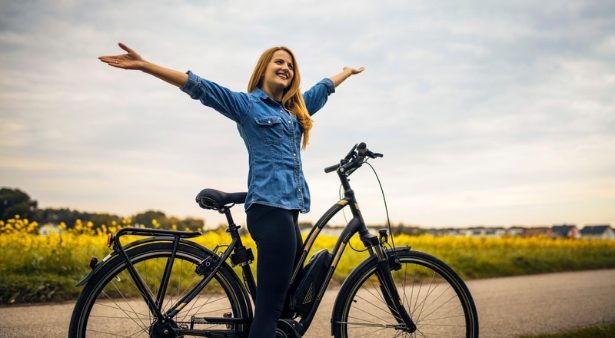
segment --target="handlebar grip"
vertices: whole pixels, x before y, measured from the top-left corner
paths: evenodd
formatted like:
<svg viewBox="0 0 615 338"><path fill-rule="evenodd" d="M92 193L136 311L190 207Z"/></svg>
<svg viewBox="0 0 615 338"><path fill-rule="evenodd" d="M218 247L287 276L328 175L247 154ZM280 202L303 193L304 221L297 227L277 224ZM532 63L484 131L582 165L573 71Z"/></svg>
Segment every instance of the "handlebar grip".
<svg viewBox="0 0 615 338"><path fill-rule="evenodd" d="M335 164L337 165L333 165L325 168L324 171L325 173L329 173L337 170L340 166L340 164Z"/></svg>

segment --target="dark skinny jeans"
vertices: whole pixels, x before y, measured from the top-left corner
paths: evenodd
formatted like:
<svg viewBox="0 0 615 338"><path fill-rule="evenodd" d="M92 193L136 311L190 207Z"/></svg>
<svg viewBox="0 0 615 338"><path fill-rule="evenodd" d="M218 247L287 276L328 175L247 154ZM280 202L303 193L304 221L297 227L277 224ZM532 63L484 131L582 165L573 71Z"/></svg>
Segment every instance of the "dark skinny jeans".
<svg viewBox="0 0 615 338"><path fill-rule="evenodd" d="M254 317L250 330L249 338L274 338L278 320L282 312L286 295L296 260L299 258L302 245L302 240L298 223L298 210L289 210L258 204L252 204L247 211L247 223L248 229L257 246L257 293Z"/></svg>

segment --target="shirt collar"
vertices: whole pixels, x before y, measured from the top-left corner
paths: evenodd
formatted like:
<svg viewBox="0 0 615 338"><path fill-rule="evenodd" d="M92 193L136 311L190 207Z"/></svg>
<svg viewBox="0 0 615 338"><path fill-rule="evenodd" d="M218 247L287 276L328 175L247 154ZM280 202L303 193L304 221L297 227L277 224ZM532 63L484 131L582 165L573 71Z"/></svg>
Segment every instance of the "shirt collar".
<svg viewBox="0 0 615 338"><path fill-rule="evenodd" d="M249 94L251 94L260 99L264 101L265 101L269 100L272 104L273 103L277 104L281 106L281 103L277 101L272 98L265 92L259 87L257 87Z"/></svg>
<svg viewBox="0 0 615 338"><path fill-rule="evenodd" d="M250 93L253 95L261 99L261 100L265 100L268 99L275 102L275 100L271 99L268 95L268 94L264 92L261 88L257 87Z"/></svg>

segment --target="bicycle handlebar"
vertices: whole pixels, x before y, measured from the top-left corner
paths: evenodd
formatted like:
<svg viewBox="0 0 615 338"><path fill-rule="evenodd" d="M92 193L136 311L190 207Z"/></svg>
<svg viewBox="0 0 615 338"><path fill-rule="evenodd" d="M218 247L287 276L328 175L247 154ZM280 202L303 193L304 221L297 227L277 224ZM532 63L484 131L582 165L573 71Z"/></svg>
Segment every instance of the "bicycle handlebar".
<svg viewBox="0 0 615 338"><path fill-rule="evenodd" d="M325 173L329 173L334 171L338 169L340 165L338 164L334 165L333 165L325 168L324 171Z"/></svg>
<svg viewBox="0 0 615 338"><path fill-rule="evenodd" d="M376 158L383 157L383 154L379 153L375 153L369 150L364 142L354 145L349 152L344 158L340 160L340 163L324 168L325 173L329 173L335 171L349 174L360 167L366 160L366 158L370 158L374 159Z"/></svg>

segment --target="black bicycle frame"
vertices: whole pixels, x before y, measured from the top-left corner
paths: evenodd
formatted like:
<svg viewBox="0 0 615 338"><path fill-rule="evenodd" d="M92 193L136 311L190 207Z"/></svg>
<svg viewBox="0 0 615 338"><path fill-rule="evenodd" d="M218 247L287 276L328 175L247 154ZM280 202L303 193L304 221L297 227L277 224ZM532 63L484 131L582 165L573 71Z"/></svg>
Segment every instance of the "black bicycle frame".
<svg viewBox="0 0 615 338"><path fill-rule="evenodd" d="M114 239L115 248L127 262L127 268L136 285L154 316L159 320L165 320L173 318L193 299L198 295L225 262L233 254L243 253L246 249L243 245L238 231L240 227L235 224L232 218L229 206L220 211L225 214L229 225L228 231L233 239L222 254L216 257L215 265L193 289L172 306L163 314L160 309L164 299L164 292L168 284L178 244L181 238L194 237L199 236L200 232L188 232L165 230L130 228L120 230ZM302 248L302 255L293 272L291 279L291 286L303 267L308 254L320 232L337 213L347 206L350 207L353 217L348 223L339 237L332 252L333 258L325 279L319 290L308 314L292 327L302 335L307 331L315 315L324 294L348 242L357 233L371 256L376 255L378 260L377 275L380 280L382 292L393 315L398 321L403 323L412 333L415 329L415 325L402 304L390 271L389 259L379 239L368 231L353 191L345 174L338 172L344 191L344 197L328 209L312 228ZM155 301L150 294L119 242L119 237L125 234L137 235L172 236L173 240L173 251L166 264L159 292ZM251 262L244 258L240 263L242 267L243 280L253 301L256 299L256 284L249 265ZM200 330L176 328L176 334L189 334L203 336L220 333L233 334L230 330ZM249 318L202 318L210 323L228 324L239 323L248 324Z"/></svg>
<svg viewBox="0 0 615 338"><path fill-rule="evenodd" d="M189 232L169 230L134 228L123 228L113 238L114 250L120 254L126 262L127 269L151 312L158 322L173 318L193 299L198 295L233 252L237 250L245 249L238 232L239 227L232 221L229 208L225 208L225 213L229 222L229 227L228 231L231 235L232 241L222 255L217 257L215 267L194 287L163 314L161 310L176 254L178 245L182 238L188 238L200 236L201 232ZM156 300L151 295L120 242L120 237L124 235L151 236L165 236L157 238L161 240L172 241L173 245L171 256L167 260ZM255 299L256 289L253 276L248 264L242 264L242 270L246 283L253 298ZM248 319L226 318L210 318L217 323L228 324L242 322L247 323ZM206 336L218 330L187 330L177 329L178 333L188 333Z"/></svg>
<svg viewBox="0 0 615 338"><path fill-rule="evenodd" d="M188 238L200 236L201 232L192 232L156 229L132 228L125 228L118 231L113 238L113 242L114 250L120 254L126 262L128 272L135 283L152 314L159 320L165 319L160 309L163 302L176 253L178 244L181 238ZM172 254L167 261L156 300L155 301L139 275L120 242L120 238L124 235L149 236L167 236L159 238L162 240L173 240L173 247Z"/></svg>
<svg viewBox="0 0 615 338"><path fill-rule="evenodd" d="M314 226L310 232L304 244L301 257L295 269L291 279L291 285L295 280L302 268L309 252L313 244L321 231L333 217L346 206L350 207L353 217L344 228L335 245L332 253L333 259L325 279L319 290L310 310L306 316L299 321L299 327L294 327L303 335L309 327L316 313L328 285L333 275L346 246L352 237L357 233L371 255L376 255L378 259L378 275L383 288L383 295L390 297L390 309L395 310L394 317L414 331L415 325L402 305L391 275L388 258L379 239L368 231L353 191L345 174L337 171L344 190L344 198L339 201L327 210Z"/></svg>
<svg viewBox="0 0 615 338"><path fill-rule="evenodd" d="M230 233L232 241L223 253L216 260L216 264L209 274L194 287L189 293L185 295L173 306L168 310L166 315L170 318L174 317L177 313L183 309L192 299L196 297L209 282L220 268L231 255L234 252L242 252L246 250L241 240L238 230L240 227L235 224L230 213L230 208L226 207L221 211L226 215L229 226L227 232ZM254 302L256 298L256 286L252 272L249 266L249 260L241 263L243 276L249 292ZM222 323L229 323L237 321L229 318L221 318L215 322Z"/></svg>

